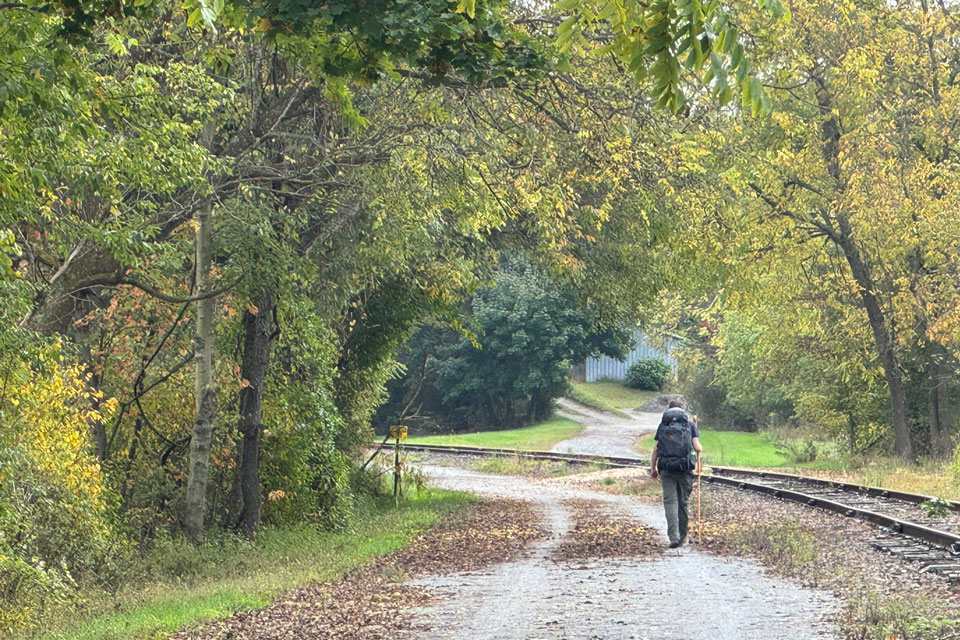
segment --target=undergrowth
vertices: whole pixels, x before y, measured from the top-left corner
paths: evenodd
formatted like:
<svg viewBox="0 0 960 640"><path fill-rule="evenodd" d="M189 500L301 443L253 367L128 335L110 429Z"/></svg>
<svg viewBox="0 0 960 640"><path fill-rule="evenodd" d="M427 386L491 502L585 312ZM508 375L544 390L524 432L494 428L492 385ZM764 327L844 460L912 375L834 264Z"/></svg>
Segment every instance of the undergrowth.
<svg viewBox="0 0 960 640"><path fill-rule="evenodd" d="M766 563L771 564L786 573L794 574L803 570L805 566L815 561L819 554L819 543L799 522L788 520L783 522L749 527L737 529L734 535L734 542L740 552L760 556Z"/></svg>
<svg viewBox="0 0 960 640"><path fill-rule="evenodd" d="M478 458L470 463L470 468L482 472L509 475L560 476L597 471L606 467L600 463L579 464L568 464L562 461L544 460L536 460L514 455L506 455L504 456L486 456Z"/></svg>
<svg viewBox="0 0 960 640"><path fill-rule="evenodd" d="M254 541L227 535L196 548L179 538L162 540L142 560L137 572L141 577L114 595L104 592L84 592L84 605L57 610L46 617L42 630L21 633L18 638L38 638L44 640L133 640L163 637L179 628L227 615L234 611L265 606L279 593L307 582L328 580L402 546L446 514L474 500L465 494L434 490L414 491L397 505L391 497L362 499L357 506L355 516L342 532L325 532L307 524L263 528Z"/></svg>
<svg viewBox="0 0 960 640"><path fill-rule="evenodd" d="M849 603L840 621L845 637L861 640L944 640L957 637L960 630L960 619L945 615L943 602L929 596L914 594L884 595L869 591L859 595L857 599Z"/></svg>
<svg viewBox="0 0 960 640"><path fill-rule="evenodd" d="M853 640L945 640L960 637L960 619L954 614L948 616L944 603L931 595L907 591L890 595L867 590L847 599L843 610L837 620L844 637ZM802 577L820 584L836 586L838 580L845 582L856 579L856 575L848 574L841 561L825 552L821 542L807 531L800 522L789 520L784 522L738 528L730 532L730 539L739 554L757 556L764 563L782 574Z"/></svg>

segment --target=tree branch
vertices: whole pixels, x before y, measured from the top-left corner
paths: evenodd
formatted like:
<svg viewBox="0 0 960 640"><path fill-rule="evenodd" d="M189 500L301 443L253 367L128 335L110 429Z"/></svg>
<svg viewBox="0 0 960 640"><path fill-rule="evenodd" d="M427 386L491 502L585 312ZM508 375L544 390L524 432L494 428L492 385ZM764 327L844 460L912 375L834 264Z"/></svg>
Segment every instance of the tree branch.
<svg viewBox="0 0 960 640"><path fill-rule="evenodd" d="M236 280L215 290L189 297L178 297L167 294L151 286L129 277L122 276L89 280L77 286L71 293L77 292L95 286L113 286L124 285L136 287L149 295L162 301L174 304L184 304L203 300L215 297L231 289L241 282L246 274L242 273Z"/></svg>

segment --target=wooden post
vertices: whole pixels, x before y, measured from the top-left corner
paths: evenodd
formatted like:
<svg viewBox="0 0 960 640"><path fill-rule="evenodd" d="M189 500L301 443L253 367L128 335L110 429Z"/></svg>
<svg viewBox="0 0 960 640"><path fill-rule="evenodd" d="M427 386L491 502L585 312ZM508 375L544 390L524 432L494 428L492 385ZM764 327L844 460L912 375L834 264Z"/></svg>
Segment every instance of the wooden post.
<svg viewBox="0 0 960 640"><path fill-rule="evenodd" d="M698 545L702 545L702 530L701 507L701 486L702 464L701 455L697 455L697 521Z"/></svg>
<svg viewBox="0 0 960 640"><path fill-rule="evenodd" d="M399 499L402 495L402 481L401 472L402 468L400 459L401 441L406 439L407 435L407 427L402 425L395 425L390 427L389 436L395 439L394 492L395 502L398 504Z"/></svg>

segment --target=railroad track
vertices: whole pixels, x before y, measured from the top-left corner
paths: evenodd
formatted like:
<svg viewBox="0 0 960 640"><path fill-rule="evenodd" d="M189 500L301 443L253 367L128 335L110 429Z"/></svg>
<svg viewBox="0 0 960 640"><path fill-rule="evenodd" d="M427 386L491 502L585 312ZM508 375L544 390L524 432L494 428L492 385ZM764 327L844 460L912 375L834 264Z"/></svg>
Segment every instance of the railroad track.
<svg viewBox="0 0 960 640"><path fill-rule="evenodd" d="M827 510L846 517L854 517L881 527L878 538L868 541L877 549L918 564L920 571L940 574L952 581L960 581L960 501L947 501L947 514L941 517L933 517L920 505L932 498L923 495L783 473L710 465L706 465L702 481L762 493L777 498ZM490 456L496 455L559 461L576 464L598 464L610 467L647 467L643 459L633 458L459 446L403 444L405 450L454 455Z"/></svg>

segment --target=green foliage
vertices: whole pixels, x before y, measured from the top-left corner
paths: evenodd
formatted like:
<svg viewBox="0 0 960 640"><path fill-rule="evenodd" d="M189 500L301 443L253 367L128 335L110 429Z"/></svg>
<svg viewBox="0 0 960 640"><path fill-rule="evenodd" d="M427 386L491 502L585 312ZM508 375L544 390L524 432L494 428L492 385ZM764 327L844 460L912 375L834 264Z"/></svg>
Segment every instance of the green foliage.
<svg viewBox="0 0 960 640"><path fill-rule="evenodd" d="M91 395L77 367L63 367L61 350L55 345L48 349L19 354L24 358L5 371L0 394L0 563L0 593L0 630L8 632L39 622L49 609L73 600L77 586L111 583L123 572L133 550L115 526L110 500L95 460L89 455L87 437L89 421L100 418L100 413L90 409Z"/></svg>
<svg viewBox="0 0 960 640"><path fill-rule="evenodd" d="M413 494L396 505L392 498L376 499L364 498L357 502L350 526L338 532L325 532L310 524L294 524L264 527L254 541L222 533L198 548L181 538L158 537L154 548L138 562L114 594L85 589L86 606L81 609L66 608L49 612L40 637L44 640L146 640L238 611L263 607L278 594L308 582L331 580L349 570L364 566L376 557L404 546L438 519L473 502L466 494L429 490L420 495Z"/></svg>
<svg viewBox="0 0 960 640"><path fill-rule="evenodd" d="M41 561L32 563L0 549L0 595L3 599L3 605L0 609L0 630L10 633L37 623L52 608L66 604L74 598L74 584L60 571L46 567Z"/></svg>
<svg viewBox="0 0 960 640"><path fill-rule="evenodd" d="M960 486L960 445L958 445L954 452L953 458L949 465L949 470L955 482Z"/></svg>
<svg viewBox="0 0 960 640"><path fill-rule="evenodd" d="M928 516L932 518L939 518L946 517L950 510L950 503L943 499L937 497L933 497L919 504L920 507L925 510Z"/></svg>
<svg viewBox="0 0 960 640"><path fill-rule="evenodd" d="M387 424L401 417L397 412L412 402L422 407L420 411L448 428L488 426L507 429L544 419L552 412L552 401L567 391L566 373L570 365L593 353L623 353L630 333L616 327L597 327L586 313L578 307L572 291L526 264L502 267L493 285L477 292L469 303L477 325L475 343L450 330L428 327L415 336L402 356L408 375L392 386L391 404L380 412L379 424Z"/></svg>
<svg viewBox="0 0 960 640"><path fill-rule="evenodd" d="M812 79L798 92L788 88L767 92L774 108L770 118L750 122L722 116L702 139L707 155L726 159L713 175L727 205L691 220L688 232L711 237L721 279L714 282L717 297L705 296L700 326L693 327L708 350L720 349L718 380L733 402L749 410L782 396L799 419L847 442L851 451L894 446L900 456L928 450L944 458L950 451L940 425L956 433L956 413L947 409L958 390L940 367L955 368L958 341L956 317L946 311L957 290L939 277L952 263L955 220L942 206L957 199L956 190L933 187L929 177L953 171L946 156L925 144L911 146L907 141L953 138L957 123L942 116L953 109L957 94L938 91L958 73L951 43L958 30L951 11L942 6L858 5L853 13L843 2L793 2L791 22L772 26L765 16L743 13L743 25L758 38L751 55L755 67L782 88L803 77ZM910 82L930 59L920 51L932 48L934 60L923 74L926 92ZM890 126L906 111L912 114L905 129Z"/></svg>
<svg viewBox="0 0 960 640"><path fill-rule="evenodd" d="M816 443L810 439L789 439L778 443L777 453L783 456L793 463L809 463L814 461L818 458L819 450Z"/></svg>
<svg viewBox="0 0 960 640"><path fill-rule="evenodd" d="M700 75L722 106L739 95L743 107L748 108L754 116L769 113L772 104L764 94L760 80L744 48L735 18L720 3L697 0L665 0L649 3L636 3L619 1L601 2L590 0L562 0L555 5L566 17L557 29L557 44L566 48L594 37L596 32L609 34L607 44L599 48L598 53L613 53L640 82L648 85L657 105L679 113L687 106L687 99L681 87L681 75L684 67ZM789 10L778 0L759 0L757 5L777 18L789 18Z"/></svg>
<svg viewBox="0 0 960 640"><path fill-rule="evenodd" d="M841 617L841 625L848 637L864 638L866 640L886 640L891 637L908 638L918 640L935 640L953 635L960 627L960 620L945 614L942 600L925 594L907 595L901 593L889 595L868 591L861 594L849 604L845 615Z"/></svg>
<svg viewBox="0 0 960 640"><path fill-rule="evenodd" d="M661 390L671 371L671 366L660 358L650 357L640 359L631 364L627 372L625 380L626 385L632 388L653 391Z"/></svg>
<svg viewBox="0 0 960 640"><path fill-rule="evenodd" d="M309 0L265 0L250 13L254 19L264 19L268 37L281 38L290 31L311 36L322 59L322 72L328 76L375 80L399 67L423 68L437 80L455 70L471 82L490 81L501 85L506 79L542 68L545 62L536 43L524 33L509 26L504 19L506 4L500 0L474 0L467 6L458 6L448 0L375 0L359 4L345 0L320 3Z"/></svg>
<svg viewBox="0 0 960 640"><path fill-rule="evenodd" d="M291 388L275 394L293 400L283 404L284 414L273 413L281 407L271 408L268 415L277 417L272 426L265 431L262 444L261 483L266 501L264 518L267 523L313 522L324 528L335 529L344 525L350 517L352 509L352 491L349 478L351 467L350 457L336 447L336 438L340 425L334 408L329 403L321 410L305 407L304 402L317 401L317 390L295 385ZM284 420L288 415L295 420Z"/></svg>
<svg viewBox="0 0 960 640"><path fill-rule="evenodd" d="M712 424L729 425L733 427L749 426L749 430L755 430L755 426L748 421L749 417L737 412L727 401L725 391L715 383L715 365L709 358L698 359L681 357L679 370L680 386L684 395L696 407L701 420Z"/></svg>

